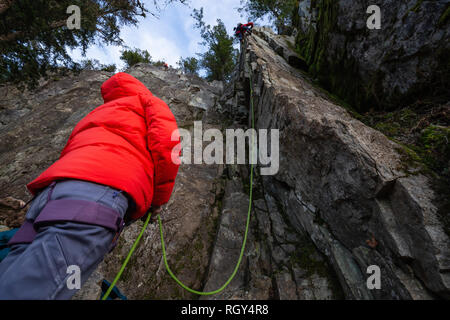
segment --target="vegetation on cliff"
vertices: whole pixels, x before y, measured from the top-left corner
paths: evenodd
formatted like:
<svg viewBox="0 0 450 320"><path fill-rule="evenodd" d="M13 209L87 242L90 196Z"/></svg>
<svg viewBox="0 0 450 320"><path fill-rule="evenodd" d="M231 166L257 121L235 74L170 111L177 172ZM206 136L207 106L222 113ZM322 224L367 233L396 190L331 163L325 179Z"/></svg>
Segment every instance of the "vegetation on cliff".
<svg viewBox="0 0 450 320"><path fill-rule="evenodd" d="M233 46L234 40L233 36L228 35L227 31L223 22L219 18L217 21L217 25L213 26L207 25L204 21L204 17L203 8L196 10L195 8L192 15L196 22L196 26L200 31L201 36L203 40L202 45L207 46L207 52L199 54L199 65L206 70L206 79L210 81L216 80L223 81L229 80L236 64L237 64L238 54L237 50Z"/></svg>

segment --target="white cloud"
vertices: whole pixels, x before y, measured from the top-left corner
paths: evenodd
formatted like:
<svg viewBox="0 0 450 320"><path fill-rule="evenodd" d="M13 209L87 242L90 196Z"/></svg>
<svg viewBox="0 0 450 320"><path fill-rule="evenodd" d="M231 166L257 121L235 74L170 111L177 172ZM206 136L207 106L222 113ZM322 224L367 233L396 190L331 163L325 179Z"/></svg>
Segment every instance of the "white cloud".
<svg viewBox="0 0 450 320"><path fill-rule="evenodd" d="M148 33L140 35L139 40L143 40L140 43L139 48L148 50L151 53L153 61L162 60L166 62L171 65L175 66L181 55L180 50L174 42L162 36L158 36L152 33Z"/></svg>
<svg viewBox="0 0 450 320"><path fill-rule="evenodd" d="M116 64L117 68L121 68L125 65L120 59L120 47L114 46L91 46L86 52L86 56L83 57L81 49L69 50L69 54L75 61L79 61L87 59L95 59L99 60L103 64Z"/></svg>
<svg viewBox="0 0 450 320"><path fill-rule="evenodd" d="M210 0L192 0L190 5L194 8L199 9L202 7L204 8L204 19L206 24L215 25L218 18L224 22L228 32L231 34L233 30L233 28L238 22L242 22L244 18L241 18L239 12L238 14L237 8L240 7L240 0L226 0L214 1L214 6Z"/></svg>

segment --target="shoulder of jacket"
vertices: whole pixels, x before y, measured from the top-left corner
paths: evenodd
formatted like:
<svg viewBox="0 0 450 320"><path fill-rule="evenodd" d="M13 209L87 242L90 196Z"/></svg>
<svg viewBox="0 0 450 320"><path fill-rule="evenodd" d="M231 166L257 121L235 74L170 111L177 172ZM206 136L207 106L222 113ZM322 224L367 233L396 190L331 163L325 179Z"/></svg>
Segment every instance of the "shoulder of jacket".
<svg viewBox="0 0 450 320"><path fill-rule="evenodd" d="M143 107L147 107L151 106L154 96L150 94L139 94L139 98Z"/></svg>

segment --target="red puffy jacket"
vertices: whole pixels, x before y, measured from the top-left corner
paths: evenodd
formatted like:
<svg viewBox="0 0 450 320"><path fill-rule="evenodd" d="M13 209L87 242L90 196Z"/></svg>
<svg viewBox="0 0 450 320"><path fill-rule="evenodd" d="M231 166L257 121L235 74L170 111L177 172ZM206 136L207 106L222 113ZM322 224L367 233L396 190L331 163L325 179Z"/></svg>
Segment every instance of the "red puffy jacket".
<svg viewBox="0 0 450 320"><path fill-rule="evenodd" d="M241 24L239 27L235 28L236 32L235 30L235 35L237 35L243 31L244 31L244 29L248 28L252 28L254 27L254 23L252 22L250 22L246 24Z"/></svg>
<svg viewBox="0 0 450 320"><path fill-rule="evenodd" d="M133 220L142 217L151 205L161 205L169 201L179 166L180 142L176 120L166 103L156 97L138 80L126 73L118 73L102 84L101 91L105 103L91 112L75 126L58 160L27 186L32 195L55 180L69 178L94 182L125 191L136 202L136 211L130 214Z"/></svg>

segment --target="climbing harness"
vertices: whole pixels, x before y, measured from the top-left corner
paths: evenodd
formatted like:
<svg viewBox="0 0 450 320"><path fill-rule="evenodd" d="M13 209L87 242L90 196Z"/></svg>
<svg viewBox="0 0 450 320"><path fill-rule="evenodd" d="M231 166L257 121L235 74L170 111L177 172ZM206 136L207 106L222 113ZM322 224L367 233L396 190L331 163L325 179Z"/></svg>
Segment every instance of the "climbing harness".
<svg viewBox="0 0 450 320"><path fill-rule="evenodd" d="M166 269L168 273L176 283L186 290L194 294L201 295L214 295L224 290L234 278L240 266L242 260L246 245L249 227L251 213L252 203L253 179L253 163L250 167L249 196L249 203L245 231L240 254L236 265L231 275L225 283L217 290L205 292L198 291L190 288L181 282L173 273L168 265L163 234L162 222L159 214L157 217L160 234L163 258ZM149 223L151 216L151 212L149 211L144 224L140 232L115 278L101 299L106 300L120 278L123 272ZM253 130L255 126L254 121L253 90L252 70L245 58L245 65L249 68L250 84L250 104L251 126ZM254 136L251 135L250 154L252 153L253 142ZM244 44L246 44L246 40L244 37Z"/></svg>
<svg viewBox="0 0 450 320"><path fill-rule="evenodd" d="M115 278L102 298L102 300L106 300L115 286L117 282L120 278L123 272L139 242L141 238L149 223L151 216L151 212L149 212L146 220L142 228L140 233L136 239L125 260Z"/></svg>
<svg viewBox="0 0 450 320"><path fill-rule="evenodd" d="M51 200L51 196L57 182L53 181L49 186L47 195L46 204L39 215L35 220L30 220L26 219L22 225L9 241L8 246L15 244L31 243L37 235L38 228L50 224L61 221L70 221L101 226L111 230L116 233L114 240L111 245L110 252L116 246L117 240L125 225L123 218L119 215L117 211L101 204L85 200L67 199Z"/></svg>

